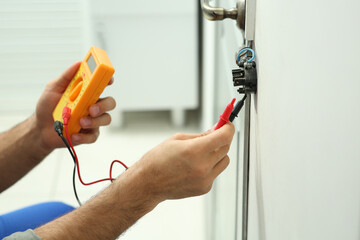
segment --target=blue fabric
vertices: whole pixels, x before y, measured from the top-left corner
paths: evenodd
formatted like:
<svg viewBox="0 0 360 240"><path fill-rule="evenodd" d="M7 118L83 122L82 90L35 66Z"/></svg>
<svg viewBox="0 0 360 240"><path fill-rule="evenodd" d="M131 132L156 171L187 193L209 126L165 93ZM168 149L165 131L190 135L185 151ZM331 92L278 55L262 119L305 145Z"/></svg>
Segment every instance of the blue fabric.
<svg viewBox="0 0 360 240"><path fill-rule="evenodd" d="M34 229L63 215L73 210L75 208L62 202L45 202L20 209L6 214L0 215L0 239L19 231L24 231L28 229Z"/></svg>

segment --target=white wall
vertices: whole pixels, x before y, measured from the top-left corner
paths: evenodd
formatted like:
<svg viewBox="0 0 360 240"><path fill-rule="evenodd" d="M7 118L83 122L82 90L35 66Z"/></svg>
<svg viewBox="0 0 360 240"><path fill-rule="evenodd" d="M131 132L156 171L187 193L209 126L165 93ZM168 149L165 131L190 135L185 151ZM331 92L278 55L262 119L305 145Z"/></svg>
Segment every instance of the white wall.
<svg viewBox="0 0 360 240"><path fill-rule="evenodd" d="M360 78L359 74L360 36L360 1L354 0L336 1L332 0L302 1L276 0L271 1L257 0L256 35L256 48L258 68L258 93L254 98L252 124L249 232L249 239L285 240L294 239L341 239L354 240L360 238L360 106Z"/></svg>
<svg viewBox="0 0 360 240"><path fill-rule="evenodd" d="M88 49L86 26L87 22L84 5L86 0L78 0L74 1L68 0L64 1L60 0L45 1L27 0L2 0L0 4L0 109L1 114L8 113L33 113L37 101L46 83L50 81L62 73L62 71L76 61L81 60Z"/></svg>

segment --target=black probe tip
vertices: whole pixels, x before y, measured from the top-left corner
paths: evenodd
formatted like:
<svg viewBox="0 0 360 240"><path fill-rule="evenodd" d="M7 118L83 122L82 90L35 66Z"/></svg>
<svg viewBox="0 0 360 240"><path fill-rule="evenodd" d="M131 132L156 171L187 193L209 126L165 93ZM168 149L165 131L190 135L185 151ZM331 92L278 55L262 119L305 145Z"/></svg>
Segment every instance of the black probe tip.
<svg viewBox="0 0 360 240"><path fill-rule="evenodd" d="M229 118L229 121L232 122L238 114L242 108L243 106L247 95L245 94L243 98L239 101L236 104Z"/></svg>

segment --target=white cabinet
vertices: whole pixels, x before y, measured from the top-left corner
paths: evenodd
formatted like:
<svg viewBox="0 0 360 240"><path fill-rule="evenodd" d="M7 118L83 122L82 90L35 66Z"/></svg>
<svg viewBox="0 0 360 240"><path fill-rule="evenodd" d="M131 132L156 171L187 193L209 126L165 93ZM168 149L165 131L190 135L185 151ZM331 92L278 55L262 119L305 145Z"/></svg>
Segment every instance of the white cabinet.
<svg viewBox="0 0 360 240"><path fill-rule="evenodd" d="M115 68L115 84L107 90L116 98L118 114L113 114L115 123L121 124L122 111L171 110L174 116L173 121L176 125L181 125L185 122L185 109L196 109L198 105L198 52L197 1L190 0L179 2L161 0L157 1L111 1L92 1L90 7L95 43L106 50Z"/></svg>

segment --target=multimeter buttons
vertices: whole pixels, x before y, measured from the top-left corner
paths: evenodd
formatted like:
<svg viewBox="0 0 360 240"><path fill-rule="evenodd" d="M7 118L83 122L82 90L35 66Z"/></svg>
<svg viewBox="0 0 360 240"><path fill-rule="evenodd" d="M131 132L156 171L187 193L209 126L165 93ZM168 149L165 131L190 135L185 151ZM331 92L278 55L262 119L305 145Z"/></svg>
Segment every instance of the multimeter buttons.
<svg viewBox="0 0 360 240"><path fill-rule="evenodd" d="M71 112L71 117L68 121L69 136L79 132L81 128L80 123L81 118L89 115L89 107L97 102L102 92L108 84L115 70L114 69L105 51L96 47L91 47L80 66L77 72L71 80L53 112L54 121L64 122L62 114L65 107L69 108Z"/></svg>
<svg viewBox="0 0 360 240"><path fill-rule="evenodd" d="M83 79L81 75L79 75L75 81L74 81L70 90L69 96L69 100L72 102L76 100L76 99L80 93L83 86Z"/></svg>

